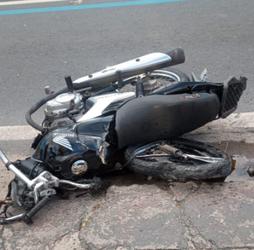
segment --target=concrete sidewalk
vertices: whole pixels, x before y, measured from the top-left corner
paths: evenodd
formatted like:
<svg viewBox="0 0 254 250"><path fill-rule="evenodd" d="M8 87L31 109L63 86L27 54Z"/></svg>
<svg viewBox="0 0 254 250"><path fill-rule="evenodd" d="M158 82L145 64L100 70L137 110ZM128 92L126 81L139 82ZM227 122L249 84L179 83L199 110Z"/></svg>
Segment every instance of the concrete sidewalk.
<svg viewBox="0 0 254 250"><path fill-rule="evenodd" d="M18 223L1 228L2 249L126 249L254 249L254 213L253 209L254 203L253 190L254 186L252 181L236 183L214 184L181 183L169 184L158 182L145 183L140 184L140 180L132 180L126 185L121 177L124 185L118 183L110 187L106 194L96 197L88 195L77 198L73 197L68 200L56 200L51 203L36 216L34 224L30 226Z"/></svg>
<svg viewBox="0 0 254 250"><path fill-rule="evenodd" d="M87 194L77 198L73 193L68 200L54 200L35 216L33 226L28 226L22 223L0 226L0 249L116 249L121 250L126 249L254 249L254 180L246 175L246 169L253 164L252 153L254 149L254 116L249 114L232 115L229 119L214 122L188 136L190 136L214 143L223 148L237 155L237 170L229 177L225 183L170 183L154 180L148 181L142 176L135 176L131 174L123 176L115 176L110 179L112 184L107 191L99 195L94 196ZM6 148L12 159L29 154L28 148L29 140L23 141L1 141L2 148ZM6 186L8 179L6 171L0 171L1 187Z"/></svg>

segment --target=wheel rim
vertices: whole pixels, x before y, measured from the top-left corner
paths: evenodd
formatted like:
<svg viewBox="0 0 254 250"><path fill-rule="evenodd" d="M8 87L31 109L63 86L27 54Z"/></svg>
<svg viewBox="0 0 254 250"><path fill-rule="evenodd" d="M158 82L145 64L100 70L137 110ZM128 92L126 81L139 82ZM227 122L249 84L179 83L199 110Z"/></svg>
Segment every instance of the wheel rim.
<svg viewBox="0 0 254 250"><path fill-rule="evenodd" d="M161 144L166 143L164 142L158 142L156 143L152 143L139 148L134 152L135 156L134 157L138 159L146 161L155 162L161 161L165 159L165 161L170 161L176 163L184 164L189 165L195 165L207 163L217 163L223 161L224 161L223 157L217 155L211 154L208 150L202 149L198 147L192 148L194 147L190 147L184 143L179 143L173 144L173 146L182 151L183 153L188 155L189 157L184 159L184 158L171 154L166 154L162 152L164 151L160 151L159 146ZM172 145L171 143L169 144Z"/></svg>
<svg viewBox="0 0 254 250"><path fill-rule="evenodd" d="M180 82L181 80L180 76L177 74L171 71L159 70L157 70L153 72L149 75L157 79L159 78L172 82Z"/></svg>
<svg viewBox="0 0 254 250"><path fill-rule="evenodd" d="M159 89L171 86L172 85L177 84L182 81L181 80L180 76L178 74L171 71L159 70L153 72L149 75L148 76L148 80L145 82L144 83L145 92L148 93L149 93L157 89Z"/></svg>

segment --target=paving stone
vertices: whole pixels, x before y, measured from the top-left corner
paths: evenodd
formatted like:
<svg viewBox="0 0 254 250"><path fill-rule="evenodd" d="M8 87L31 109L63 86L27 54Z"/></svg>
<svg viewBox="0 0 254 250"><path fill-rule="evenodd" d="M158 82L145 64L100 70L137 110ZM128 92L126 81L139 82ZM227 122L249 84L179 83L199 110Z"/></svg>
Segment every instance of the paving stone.
<svg viewBox="0 0 254 250"><path fill-rule="evenodd" d="M91 196L88 195L77 198L72 198L68 200L54 200L41 210L34 218L34 223L31 225L27 225L22 222L16 223L10 225L6 225L4 230L3 235L4 242L12 242L11 249L44 249L48 245L51 250L56 242L56 247L66 241L67 236L63 237L69 233L73 233L78 232L81 218L93 204L98 202L97 197L95 201ZM71 237L71 240L75 246L78 242L75 241L75 237Z"/></svg>
<svg viewBox="0 0 254 250"><path fill-rule="evenodd" d="M249 247L254 250L254 191L254 181L247 181L245 182L239 182L219 184L202 184L199 190L191 195L185 203L184 206L184 210L185 216L191 220L193 228L200 232L201 235L216 246L222 248L233 248Z"/></svg>
<svg viewBox="0 0 254 250"><path fill-rule="evenodd" d="M80 241L78 237L79 232L73 232L75 233L68 234L63 237L55 242L53 248L53 250L68 250L73 249L78 250L85 249L81 247Z"/></svg>
<svg viewBox="0 0 254 250"><path fill-rule="evenodd" d="M183 228L179 220L180 214L171 194L167 190L163 190L155 185L145 185L133 185L126 187L113 186L109 189L105 200L94 212L91 219L85 218L81 227L80 236L81 239L99 249L109 245L114 246L128 246L137 249L162 249L167 245L167 249L183 247L182 238Z"/></svg>

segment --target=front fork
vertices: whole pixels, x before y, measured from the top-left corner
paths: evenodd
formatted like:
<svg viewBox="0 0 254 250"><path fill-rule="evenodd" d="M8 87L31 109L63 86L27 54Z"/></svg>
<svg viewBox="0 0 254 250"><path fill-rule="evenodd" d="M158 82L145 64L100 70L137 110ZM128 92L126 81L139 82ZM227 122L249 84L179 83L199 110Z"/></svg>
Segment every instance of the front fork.
<svg viewBox="0 0 254 250"><path fill-rule="evenodd" d="M53 175L49 171L44 171L36 177L34 179L30 179L11 162L0 148L0 158L8 170L14 173L16 178L17 178L25 184L27 189L29 190L34 200L34 206L27 212L21 213L17 215L9 217L0 218L0 224L6 224L15 221L22 220L27 223L32 223L31 219L47 202L50 198L56 194L56 188L60 187L61 184L72 186L81 189L85 189L87 190L93 188L98 185L98 181L93 182L86 184L78 183L67 180L62 180Z"/></svg>

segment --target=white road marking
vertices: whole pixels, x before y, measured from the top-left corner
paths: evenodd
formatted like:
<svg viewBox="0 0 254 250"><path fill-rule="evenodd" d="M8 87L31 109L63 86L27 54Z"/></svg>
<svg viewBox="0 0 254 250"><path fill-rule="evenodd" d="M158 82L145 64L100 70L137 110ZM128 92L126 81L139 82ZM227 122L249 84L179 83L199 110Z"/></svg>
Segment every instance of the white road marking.
<svg viewBox="0 0 254 250"><path fill-rule="evenodd" d="M21 0L17 1L12 1L0 2L0 6L4 6L19 5L31 4L46 3L56 2L60 2L69 1L67 0Z"/></svg>
<svg viewBox="0 0 254 250"><path fill-rule="evenodd" d="M245 113L235 113L231 115L225 119L220 119L212 122L207 125L204 129L208 128L212 128L214 132L216 131L224 133L226 132L229 133L238 130L242 131L242 135L246 132L254 134L254 112L247 112ZM18 126L0 126L0 141L11 141L28 140L32 140L39 132L31 127L24 125ZM203 131L202 127L200 131Z"/></svg>

